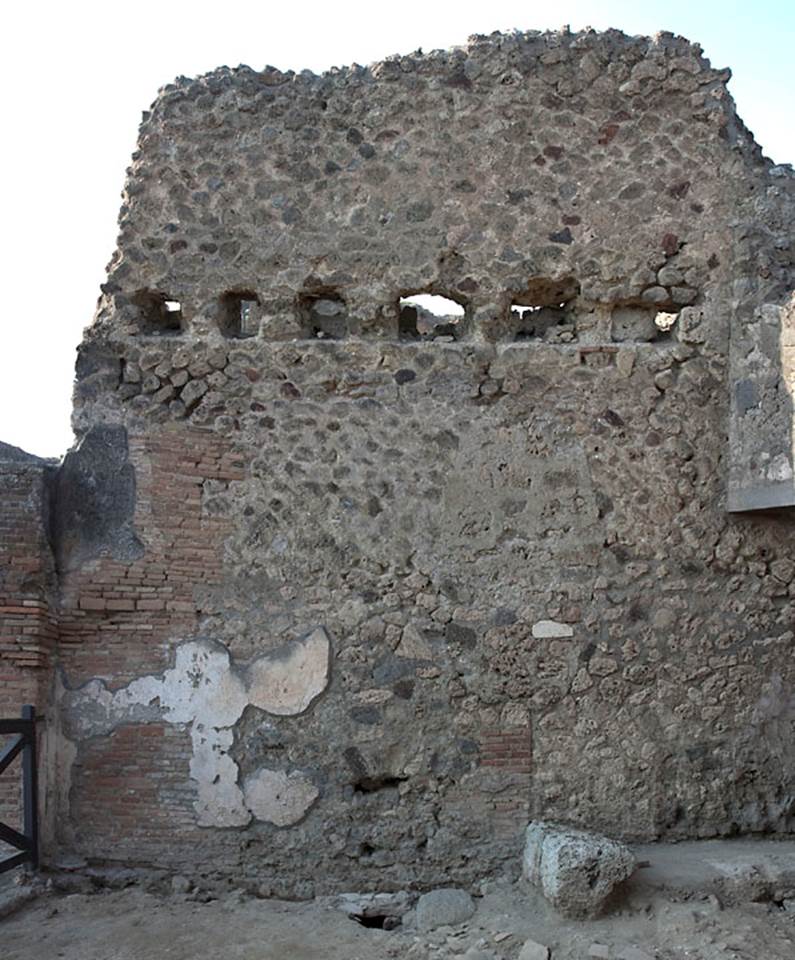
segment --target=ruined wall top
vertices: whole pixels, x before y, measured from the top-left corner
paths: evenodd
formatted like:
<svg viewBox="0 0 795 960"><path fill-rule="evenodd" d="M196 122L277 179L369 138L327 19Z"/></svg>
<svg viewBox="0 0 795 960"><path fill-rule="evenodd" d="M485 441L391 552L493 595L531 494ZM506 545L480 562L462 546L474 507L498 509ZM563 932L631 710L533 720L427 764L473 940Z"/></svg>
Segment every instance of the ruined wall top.
<svg viewBox="0 0 795 960"><path fill-rule="evenodd" d="M118 250L113 258L97 318L119 334L167 332L288 339L307 336L307 305L320 296L344 301L349 334L387 336L397 331L399 297L422 290L451 297L467 308L466 336L499 341L508 325L511 302L557 306L578 297L581 303L650 304L667 311L702 302L708 287L730 276L728 229L751 199L765 198L770 167L735 113L725 85L731 73L711 68L698 46L671 34L633 38L618 32L533 32L473 37L465 48L392 58L368 67L352 66L322 74L222 68L195 80L181 78L163 89L144 120L126 188ZM253 306L240 331L240 300Z"/></svg>

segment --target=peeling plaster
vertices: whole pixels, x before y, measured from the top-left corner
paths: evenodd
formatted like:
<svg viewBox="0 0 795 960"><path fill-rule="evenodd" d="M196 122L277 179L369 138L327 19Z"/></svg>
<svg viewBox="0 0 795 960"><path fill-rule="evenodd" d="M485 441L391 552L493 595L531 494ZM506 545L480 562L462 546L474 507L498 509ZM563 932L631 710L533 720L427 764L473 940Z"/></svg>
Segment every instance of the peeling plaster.
<svg viewBox="0 0 795 960"><path fill-rule="evenodd" d="M268 712L282 716L292 716L304 712L315 698L324 690L328 680L329 645L327 635L321 627L301 641L291 642L283 648L253 662L248 671L249 703Z"/></svg>
<svg viewBox="0 0 795 960"><path fill-rule="evenodd" d="M226 646L211 640L186 641L176 649L175 665L161 676L146 676L133 681L125 687L111 692L102 680L95 679L76 690L62 690L62 701L67 735L75 741L108 734L120 724L162 720L176 724L189 724L193 750L189 773L198 785L198 798L195 804L199 826L236 827L248 825L252 816L284 827L301 819L320 793L303 774L261 769L247 779L244 792L238 784L239 768L229 752L234 742L234 727L249 704L278 716L295 716L304 712L328 685L330 644L326 631L320 626L309 635L255 659L245 671L235 667Z"/></svg>

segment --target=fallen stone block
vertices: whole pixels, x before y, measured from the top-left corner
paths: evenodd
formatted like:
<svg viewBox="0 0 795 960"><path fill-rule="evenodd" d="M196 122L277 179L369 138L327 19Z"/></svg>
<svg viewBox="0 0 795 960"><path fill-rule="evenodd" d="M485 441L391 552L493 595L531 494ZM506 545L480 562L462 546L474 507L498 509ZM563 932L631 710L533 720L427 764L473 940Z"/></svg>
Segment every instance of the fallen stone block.
<svg viewBox="0 0 795 960"><path fill-rule="evenodd" d="M475 913L475 905L470 895L463 890L452 888L442 888L423 895L418 900L416 911L417 928L421 931L427 931L442 926L452 926L468 920Z"/></svg>
<svg viewBox="0 0 795 960"><path fill-rule="evenodd" d="M564 916L576 919L597 916L614 887L631 876L636 864L634 856L624 844L600 835L539 821L530 824L527 829L523 862L523 874L530 883L540 888L546 899Z"/></svg>

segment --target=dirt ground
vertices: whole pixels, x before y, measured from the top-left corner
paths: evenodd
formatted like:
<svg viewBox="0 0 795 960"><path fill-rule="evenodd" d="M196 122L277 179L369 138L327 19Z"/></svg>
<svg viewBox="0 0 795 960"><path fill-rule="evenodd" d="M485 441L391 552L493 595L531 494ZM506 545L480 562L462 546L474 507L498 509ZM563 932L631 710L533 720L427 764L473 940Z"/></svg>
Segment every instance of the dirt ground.
<svg viewBox="0 0 795 960"><path fill-rule="evenodd" d="M727 960L795 960L795 904L752 903L724 908L715 895L679 895L646 889L633 892L610 915L594 921L563 921L539 896L519 883L485 883L474 916L466 923L421 934L414 927L412 910L395 931L364 927L341 912L333 898L297 903L251 898L236 892L203 902L207 895L186 894L157 896L136 886L93 893L46 893L0 921L0 957L4 960L380 960L387 957L420 960L517 960L527 939L549 948L551 960ZM527 960L543 960L543 952L530 952Z"/></svg>

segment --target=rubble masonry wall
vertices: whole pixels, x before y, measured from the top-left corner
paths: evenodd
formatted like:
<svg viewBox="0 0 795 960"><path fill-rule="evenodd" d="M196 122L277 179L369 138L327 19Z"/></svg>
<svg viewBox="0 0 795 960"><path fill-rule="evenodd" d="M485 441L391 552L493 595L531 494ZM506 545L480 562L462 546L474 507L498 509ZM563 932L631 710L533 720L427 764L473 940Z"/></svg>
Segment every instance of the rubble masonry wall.
<svg viewBox="0 0 795 960"><path fill-rule="evenodd" d="M793 533L789 369L779 351L792 288L792 172L766 162L736 116L721 72L681 37L533 33L472 38L468 47L314 75L226 68L165 87L145 119L125 192L120 235L95 320L79 349L74 421L82 445L70 454L57 482L60 633L55 694L64 783L58 845L90 859L229 872L277 894L469 880L517 856L521 827L537 816L638 839L793 830ZM400 298L423 292L444 295L465 307L465 318L442 338L418 334L401 321Z"/></svg>

